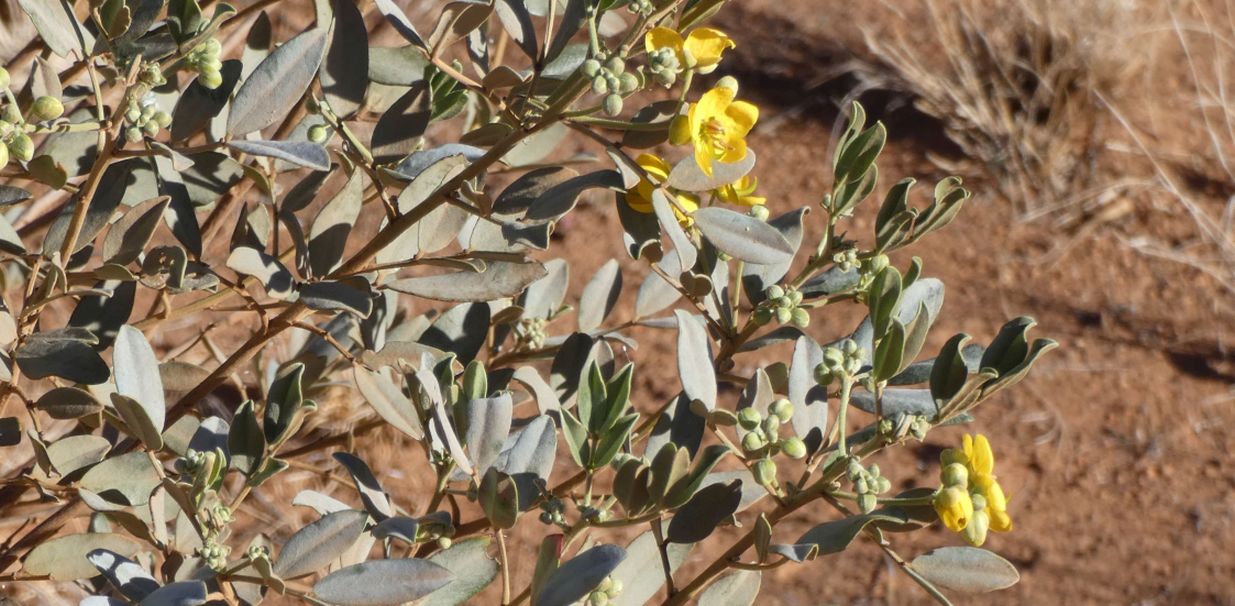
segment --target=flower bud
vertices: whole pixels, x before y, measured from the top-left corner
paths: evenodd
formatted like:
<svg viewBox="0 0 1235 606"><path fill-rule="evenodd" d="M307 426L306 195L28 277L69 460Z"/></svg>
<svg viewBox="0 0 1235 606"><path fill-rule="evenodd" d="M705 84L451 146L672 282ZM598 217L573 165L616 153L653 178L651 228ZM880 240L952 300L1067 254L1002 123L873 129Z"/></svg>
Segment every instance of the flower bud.
<svg viewBox="0 0 1235 606"><path fill-rule="evenodd" d="M781 442L780 446L783 452L788 456L794 459L800 459L805 457L807 453L807 449L805 444L801 438L794 436L786 439Z"/></svg>
<svg viewBox="0 0 1235 606"><path fill-rule="evenodd" d="M130 126L125 131L125 136L126 140L132 143L136 143L142 139L142 133L141 128L134 126Z"/></svg>
<svg viewBox="0 0 1235 606"><path fill-rule="evenodd" d="M775 437L778 433L781 422L779 418L772 414L763 420L760 427L768 436Z"/></svg>
<svg viewBox="0 0 1235 606"><path fill-rule="evenodd" d="M0 139L7 138L14 130L13 124L5 120L0 120Z"/></svg>
<svg viewBox="0 0 1235 606"><path fill-rule="evenodd" d="M783 422L788 421L793 417L794 409L792 402L784 398L779 398L770 404L769 409L769 413L776 416Z"/></svg>
<svg viewBox="0 0 1235 606"><path fill-rule="evenodd" d="M754 478L760 485L771 488L778 487L777 477L777 467L775 462L770 459L761 459L753 465L751 470Z"/></svg>
<svg viewBox="0 0 1235 606"><path fill-rule="evenodd" d="M613 580L611 588L607 592L610 597L615 597L623 591L624 585L622 581L618 579Z"/></svg>
<svg viewBox="0 0 1235 606"><path fill-rule="evenodd" d="M800 304L803 300L803 296L801 292L795 289L794 289L787 292L786 295L790 303L795 306Z"/></svg>
<svg viewBox="0 0 1235 606"><path fill-rule="evenodd" d="M216 38L209 38L202 45L205 54L210 57L217 57L221 51L221 44Z"/></svg>
<svg viewBox="0 0 1235 606"><path fill-rule="evenodd" d="M748 215L761 221L767 221L770 214L765 205L757 204L749 208Z"/></svg>
<svg viewBox="0 0 1235 606"><path fill-rule="evenodd" d="M766 442L760 434L752 431L743 436L742 443L743 450L750 452L754 452L759 450L766 446Z"/></svg>
<svg viewBox="0 0 1235 606"><path fill-rule="evenodd" d="M618 93L611 93L604 98L603 103L603 109L608 116L617 116L622 112L623 104L623 99Z"/></svg>
<svg viewBox="0 0 1235 606"><path fill-rule="evenodd" d="M607 94L609 90L607 79L602 75L596 75L592 81L592 91L596 94Z"/></svg>
<svg viewBox="0 0 1235 606"><path fill-rule="evenodd" d="M890 261L886 254L881 254L871 258L868 262L868 271L873 275L881 272L890 265Z"/></svg>
<svg viewBox="0 0 1235 606"><path fill-rule="evenodd" d="M865 493L858 496L857 501L859 508L863 514L867 514L873 511L877 506L877 497L871 493Z"/></svg>
<svg viewBox="0 0 1235 606"><path fill-rule="evenodd" d="M676 83L677 73L669 70L662 70L660 71L653 72L653 77L657 83L666 88L672 87Z"/></svg>
<svg viewBox="0 0 1235 606"><path fill-rule="evenodd" d="M141 128L144 134L150 137L155 137L159 132L160 128L157 122L152 120L145 122Z"/></svg>
<svg viewBox="0 0 1235 606"><path fill-rule="evenodd" d="M162 128L166 128L169 127L172 121L172 116L168 113L164 111L157 111L153 117L154 121Z"/></svg>
<svg viewBox="0 0 1235 606"><path fill-rule="evenodd" d="M12 156L21 161L29 161L33 156L34 146L30 137L23 133L18 133L8 142L8 149Z"/></svg>
<svg viewBox="0 0 1235 606"><path fill-rule="evenodd" d="M875 485L875 494L882 494L888 492L891 488L891 483L889 479L883 476L881 476L876 479Z"/></svg>
<svg viewBox="0 0 1235 606"><path fill-rule="evenodd" d="M753 430L762 422L762 416L758 410L753 407L747 407L738 411L737 416L737 421L740 426L748 431Z"/></svg>
<svg viewBox="0 0 1235 606"><path fill-rule="evenodd" d="M0 66L0 91L8 88L11 81L9 72L4 68Z"/></svg>
<svg viewBox="0 0 1235 606"><path fill-rule="evenodd" d="M970 494L971 501L975 512L980 511L984 511L987 507L987 499L982 494L974 492Z"/></svg>
<svg viewBox="0 0 1235 606"><path fill-rule="evenodd" d="M634 73L627 72L620 75L618 79L619 83L619 92L624 95L631 94L639 88L640 84L639 78Z"/></svg>
<svg viewBox="0 0 1235 606"><path fill-rule="evenodd" d="M63 105L60 100L50 96L45 95L36 98L31 108L33 116L39 121L48 120L52 120L63 115L64 109Z"/></svg>
<svg viewBox="0 0 1235 606"><path fill-rule="evenodd" d="M141 118L141 113L140 108L134 106L130 106L130 108L126 111L125 116L126 121L133 124L137 124Z"/></svg>
<svg viewBox="0 0 1235 606"><path fill-rule="evenodd" d="M953 486L944 488L934 497L932 504L944 525L955 533L964 530L974 516L973 505L969 495L965 490L958 487Z"/></svg>
<svg viewBox="0 0 1235 606"><path fill-rule="evenodd" d="M581 69L582 73L589 78L594 78L599 74L601 67L600 62L595 59L588 59L582 64Z"/></svg>
<svg viewBox="0 0 1235 606"><path fill-rule="evenodd" d="M822 386L830 385L835 379L835 375L823 363L816 365L814 372L814 379L816 383Z"/></svg>
<svg viewBox="0 0 1235 606"><path fill-rule="evenodd" d="M784 324L791 322L793 318L792 309L785 307L778 307L775 311L776 318L779 323Z"/></svg>
<svg viewBox="0 0 1235 606"><path fill-rule="evenodd" d="M765 291L765 297L769 299L778 299L785 295L785 291L782 286L777 285L773 285L766 288Z"/></svg>
<svg viewBox="0 0 1235 606"><path fill-rule="evenodd" d="M940 456L941 465L946 466L953 463L958 463L963 465L968 463L968 459L963 450L950 448L943 451Z"/></svg>
<svg viewBox="0 0 1235 606"><path fill-rule="evenodd" d="M621 74L625 72L625 62L620 56L611 56L605 63L605 68L614 74Z"/></svg>
<svg viewBox="0 0 1235 606"><path fill-rule="evenodd" d="M731 90L736 97L739 89L739 85L737 79L732 76L724 76L718 80L716 86L720 88L725 88Z"/></svg>
<svg viewBox="0 0 1235 606"><path fill-rule="evenodd" d="M990 518L988 513L984 511L975 511L971 519L964 529L964 534L967 541L974 546L981 546L985 541L989 528L990 522Z"/></svg>
<svg viewBox="0 0 1235 606"><path fill-rule="evenodd" d="M326 141L328 134L326 127L320 124L317 124L310 127L307 132L307 136L308 140L314 143L323 143Z"/></svg>
<svg viewBox="0 0 1235 606"><path fill-rule="evenodd" d="M963 464L957 463L948 463L941 471L940 479L944 487L948 487L955 486L965 488L968 484L968 470Z"/></svg>
<svg viewBox="0 0 1235 606"><path fill-rule="evenodd" d="M804 328L808 326L810 322L810 317L808 312L802 308L793 308L791 314L791 320L792 324L800 328Z"/></svg>
<svg viewBox="0 0 1235 606"><path fill-rule="evenodd" d="M822 364L831 370L836 370L842 368L844 364L846 355L839 349L834 347L827 347L823 353L823 360Z"/></svg>
<svg viewBox="0 0 1235 606"><path fill-rule="evenodd" d="M221 86L223 80L221 73L216 68L215 70L203 71L199 75L198 80L205 88L213 90Z"/></svg>

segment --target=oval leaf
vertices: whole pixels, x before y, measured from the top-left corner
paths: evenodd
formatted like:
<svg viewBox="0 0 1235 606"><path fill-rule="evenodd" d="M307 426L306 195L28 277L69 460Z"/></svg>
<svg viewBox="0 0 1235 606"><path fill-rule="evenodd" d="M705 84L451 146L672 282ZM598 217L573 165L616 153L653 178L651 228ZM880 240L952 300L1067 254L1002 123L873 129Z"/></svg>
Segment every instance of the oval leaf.
<svg viewBox="0 0 1235 606"><path fill-rule="evenodd" d="M312 589L315 595L324 601L341 606L383 606L413 601L428 595L451 582L455 576L447 568L426 560L410 558L377 560L352 565L334 572L317 582Z"/></svg>

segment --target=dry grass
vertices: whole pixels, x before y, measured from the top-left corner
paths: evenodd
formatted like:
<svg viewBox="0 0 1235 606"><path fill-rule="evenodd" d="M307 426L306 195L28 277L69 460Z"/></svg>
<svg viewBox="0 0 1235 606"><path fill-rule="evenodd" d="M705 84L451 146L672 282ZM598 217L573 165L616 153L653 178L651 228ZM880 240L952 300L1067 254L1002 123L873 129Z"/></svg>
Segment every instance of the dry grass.
<svg viewBox="0 0 1235 606"><path fill-rule="evenodd" d="M899 91L913 97L919 109L940 121L972 166L964 167L986 173L1004 196L1026 213L1076 200L1075 192L1089 190L1094 182L1108 116L1098 97L1102 94L1117 95L1126 90L1154 52L1145 46L1156 38L1135 33L1153 23L1160 3L1150 0L1010 0L992 3L974 0L924 0L908 3L884 3L894 17L881 16L862 27L873 64L862 77L869 87Z"/></svg>
<svg viewBox="0 0 1235 606"><path fill-rule="evenodd" d="M1158 120L1136 120L1135 108L1116 99L1105 100L1134 143L1135 151L1147 158L1153 167L1155 185L1168 211L1185 213L1195 225L1195 231L1182 238L1166 238L1157 233L1128 238L1128 243L1143 253L1190 265L1208 275L1230 292L1235 293L1235 88L1235 70L1235 3L1190 1L1170 9L1167 19L1177 55L1183 58L1173 69L1179 85L1157 91L1160 112L1168 117ZM1179 128L1192 135L1180 139Z"/></svg>

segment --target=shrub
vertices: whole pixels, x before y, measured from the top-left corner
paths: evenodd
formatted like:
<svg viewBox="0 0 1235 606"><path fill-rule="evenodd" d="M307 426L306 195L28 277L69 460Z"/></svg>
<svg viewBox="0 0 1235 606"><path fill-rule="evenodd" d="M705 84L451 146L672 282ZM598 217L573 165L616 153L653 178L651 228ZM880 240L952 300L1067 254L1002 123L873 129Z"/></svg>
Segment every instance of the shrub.
<svg viewBox="0 0 1235 606"><path fill-rule="evenodd" d="M4 581L73 581L93 595L82 604L258 603L275 593L319 604L463 603L487 588L504 604L642 603L663 594L665 603L750 604L764 569L827 557L868 536L932 596L999 589L1018 580L1013 565L978 545L1013 524L987 439L977 434L942 455L939 484L894 494L876 455L946 425L971 423L976 406L1022 378L1053 341L1028 339L1032 319L1012 319L984 348L956 334L930 359L918 360L943 302L943 286L916 257L901 269L888 256L952 222L969 196L956 177L939 181L926 205L912 203L913 179L889 187L865 244L847 236L852 214L875 192L886 131L855 106L830 164L834 183L813 217L805 207L771 217L757 186L745 137L759 118L731 78L702 83L734 45L724 33L702 25L724 0L445 3L427 37L389 0L374 3L405 46L371 49L362 8L348 1L318 2L314 24L272 48L265 1L240 11L219 2L208 12L194 0L95 3L82 24L51 0L22 0L48 54L84 57L58 75L40 58L20 91L3 86L4 203L23 210L16 226L0 219L8 308L0 316L5 352L0 437L13 466L4 480L4 518L27 520L0 549ZM543 260L555 228L588 190L611 192L629 259L608 261L566 305L571 257ZM617 362L650 329L674 333L682 391L663 406L640 400L633 365ZM291 466L321 478L350 477L355 490L333 496L306 488L274 509L312 508L319 518L285 537L270 527L269 499L291 483ZM331 435L311 422L339 385L354 386L372 419ZM887 534L919 530L940 521L970 543L902 559ZM842 304L867 310L857 330L821 344L804 329ZM406 467L373 470L360 439L379 431L401 436ZM516 527L541 536L533 574L517 578L506 543ZM582 174L560 157L569 140L600 146L608 158ZM387 492L377 478L386 470L435 480L415 495ZM648 268L632 307L617 308L627 270ZM696 543L712 562L690 576L676 571ZM798 538L777 528L792 515L818 524ZM793 346L790 358L751 369L750 352L772 355ZM232 53L220 40L247 24L244 48ZM611 534L622 526L648 530L622 547ZM302 460L334 450L330 470ZM743 519L741 535L714 531ZM675 159L633 151L660 147Z"/></svg>

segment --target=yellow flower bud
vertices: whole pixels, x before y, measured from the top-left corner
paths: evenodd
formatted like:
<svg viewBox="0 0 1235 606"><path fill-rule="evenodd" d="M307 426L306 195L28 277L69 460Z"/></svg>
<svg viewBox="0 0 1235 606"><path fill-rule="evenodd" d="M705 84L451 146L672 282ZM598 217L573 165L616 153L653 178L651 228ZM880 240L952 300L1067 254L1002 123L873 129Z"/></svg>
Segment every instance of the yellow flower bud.
<svg viewBox="0 0 1235 606"><path fill-rule="evenodd" d="M941 469L941 481L943 485L949 487L954 486L966 488L968 484L968 471L964 465L959 463L950 463Z"/></svg>
<svg viewBox="0 0 1235 606"><path fill-rule="evenodd" d="M943 488L935 497L932 504L944 525L951 531L960 532L966 528L974 514L972 502L968 493L962 488L952 486Z"/></svg>
<svg viewBox="0 0 1235 606"><path fill-rule="evenodd" d="M987 511L980 511L974 513L973 517L965 528L964 533L966 540L971 544L975 546L980 546L985 542L988 531L990 527L990 517Z"/></svg>

